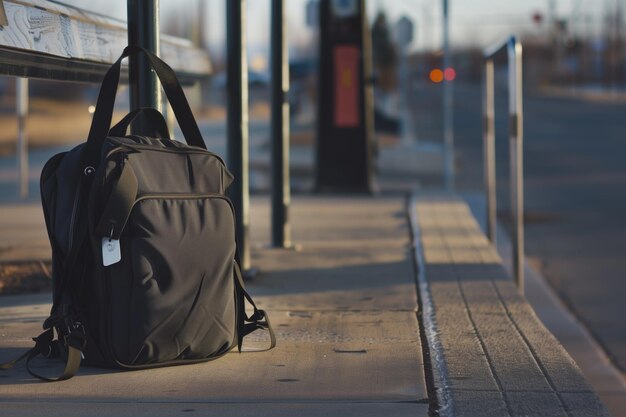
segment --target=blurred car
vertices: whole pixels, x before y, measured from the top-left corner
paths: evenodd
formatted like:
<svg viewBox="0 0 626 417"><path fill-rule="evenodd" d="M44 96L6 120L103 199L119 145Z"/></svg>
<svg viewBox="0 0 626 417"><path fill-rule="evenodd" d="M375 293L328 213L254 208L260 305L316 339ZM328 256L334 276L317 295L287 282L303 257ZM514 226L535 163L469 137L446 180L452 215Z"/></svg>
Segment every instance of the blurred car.
<svg viewBox="0 0 626 417"><path fill-rule="evenodd" d="M268 74L263 73L255 71L249 70L248 73L248 84L249 88L254 88L269 87L270 83L270 78ZM227 75L225 71L217 74L213 76L211 81L213 89L226 89L227 79Z"/></svg>

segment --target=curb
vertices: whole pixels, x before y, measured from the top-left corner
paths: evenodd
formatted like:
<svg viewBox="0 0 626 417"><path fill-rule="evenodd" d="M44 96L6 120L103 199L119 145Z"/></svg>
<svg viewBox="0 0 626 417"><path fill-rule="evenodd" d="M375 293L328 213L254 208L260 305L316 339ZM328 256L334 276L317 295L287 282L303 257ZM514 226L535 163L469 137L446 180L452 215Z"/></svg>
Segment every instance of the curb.
<svg viewBox="0 0 626 417"><path fill-rule="evenodd" d="M425 374L430 406L429 414L444 417L453 417L452 402L447 388L448 372L444 357L443 347L437 332L438 327L428 281L423 266L425 264L422 249L419 243L420 235L415 207L415 193L409 193L407 200L407 214L409 225L417 291L419 300L418 313L418 318L420 326L420 331L424 340L422 344L424 352Z"/></svg>

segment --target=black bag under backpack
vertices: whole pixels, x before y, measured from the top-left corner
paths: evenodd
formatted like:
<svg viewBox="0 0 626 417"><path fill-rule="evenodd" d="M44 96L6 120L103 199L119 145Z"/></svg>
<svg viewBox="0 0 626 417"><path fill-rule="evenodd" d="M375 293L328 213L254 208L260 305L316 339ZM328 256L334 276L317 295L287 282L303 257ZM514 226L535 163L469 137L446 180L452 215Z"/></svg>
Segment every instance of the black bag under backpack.
<svg viewBox="0 0 626 417"><path fill-rule="evenodd" d="M57 378L44 377L29 370L33 376L51 381L73 377L82 360L89 365L113 368L136 369L201 362L220 357L237 345L240 351L243 337L257 329L269 330L270 350L276 343L266 312L258 309L245 290L238 261L233 207L225 192L233 178L218 155L208 151L174 71L156 56L141 48L129 45L105 75L87 141L71 150L55 155L46 163L41 175L41 198L52 251L53 304L50 316L44 323L44 333L35 339L35 347L3 367L8 368L25 357L29 361L37 356L61 356L66 362L64 374ZM110 129L122 58L143 52L159 78L173 109L187 145L170 139L163 116L155 109L136 109ZM126 135L127 128L139 115L153 131L153 137ZM254 312L249 317L245 310L246 300Z"/></svg>

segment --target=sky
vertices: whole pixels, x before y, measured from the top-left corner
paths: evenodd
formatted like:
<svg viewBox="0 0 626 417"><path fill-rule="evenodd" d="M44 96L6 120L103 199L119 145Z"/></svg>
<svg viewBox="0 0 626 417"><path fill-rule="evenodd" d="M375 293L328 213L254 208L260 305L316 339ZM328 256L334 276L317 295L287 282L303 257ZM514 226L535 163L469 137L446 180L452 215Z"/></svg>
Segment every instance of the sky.
<svg viewBox="0 0 626 417"><path fill-rule="evenodd" d="M579 16L586 14L597 18L606 4L612 4L618 1L626 3L625 0L454 0L450 0L451 40L453 46L465 46L469 44L486 45L514 32L540 30L532 20L533 14L537 12L547 18L552 3L557 17L568 18L572 16L572 11L577 10ZM440 47L442 39L442 0L368 0L368 16L373 19L378 10L384 10L393 23L402 16L410 17L416 26L415 37L411 49L434 49ZM270 0L248 0L249 34L251 47L255 40L261 41L267 37ZM314 34L305 24L305 7L309 0L286 0L292 43L306 42ZM217 20L208 29L208 35L214 42L223 39L223 20ZM207 14L220 16L223 12L224 0L210 0ZM169 9L171 5L180 4L180 0L161 0L163 10ZM191 3L203 0L185 0Z"/></svg>
<svg viewBox="0 0 626 417"><path fill-rule="evenodd" d="M545 23L550 15L552 7L557 17L570 19L575 15L578 29L599 33L601 18L605 10L613 9L618 1L626 7L626 0L450 0L451 47L479 46L483 47L508 35L546 31ZM392 23L404 15L408 17L415 23L415 35L410 50L439 49L442 41L442 0L368 0L368 15L371 19L380 10L384 10ZM180 19L184 13L197 13L199 1L206 1L205 36L213 53L223 53L225 30L225 0L160 0L162 22L166 19ZM267 55L269 38L270 0L248 0L248 40L252 64L256 60L261 63L263 55ZM305 7L309 0L286 0L290 46L297 51L299 46L308 44L315 35L314 29L307 27L305 21ZM126 0L91 0L87 8L93 11L110 15L126 20ZM545 19L542 27L532 22L532 15L539 12ZM64 0L69 4L85 7L85 0ZM581 18L587 15L587 21Z"/></svg>

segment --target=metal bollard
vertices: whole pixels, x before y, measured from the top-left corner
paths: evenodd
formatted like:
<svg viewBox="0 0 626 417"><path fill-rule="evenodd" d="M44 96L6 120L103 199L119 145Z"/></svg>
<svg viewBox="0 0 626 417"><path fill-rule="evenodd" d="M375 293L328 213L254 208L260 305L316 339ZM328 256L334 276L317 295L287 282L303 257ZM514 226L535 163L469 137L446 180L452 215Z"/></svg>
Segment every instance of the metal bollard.
<svg viewBox="0 0 626 417"><path fill-rule="evenodd" d="M290 110L288 98L289 90L289 72L285 17L285 0L272 0L271 7L271 62L272 85L271 108L272 166L272 246L286 248L291 246L291 230L289 222L290 190L289 160L290 118Z"/></svg>
<svg viewBox="0 0 626 417"><path fill-rule="evenodd" d="M483 134L485 161L485 187L487 195L487 235L494 245L496 244L496 212L495 140L494 103L494 56L506 50L508 56L509 121L509 147L511 178L511 204L513 252L513 274L520 292L524 293L524 210L523 155L523 108L522 85L522 45L513 35L504 41L496 44L484 50L485 71L483 104L484 120Z"/></svg>
<svg viewBox="0 0 626 417"><path fill-rule="evenodd" d="M248 109L248 70L246 52L246 0L228 0L226 5L227 23L227 94L228 98L227 127L227 147L228 167L236 178L229 190L229 194L233 202L237 221L236 232L241 258L241 268L245 271L250 270L249 225L249 166Z"/></svg>

